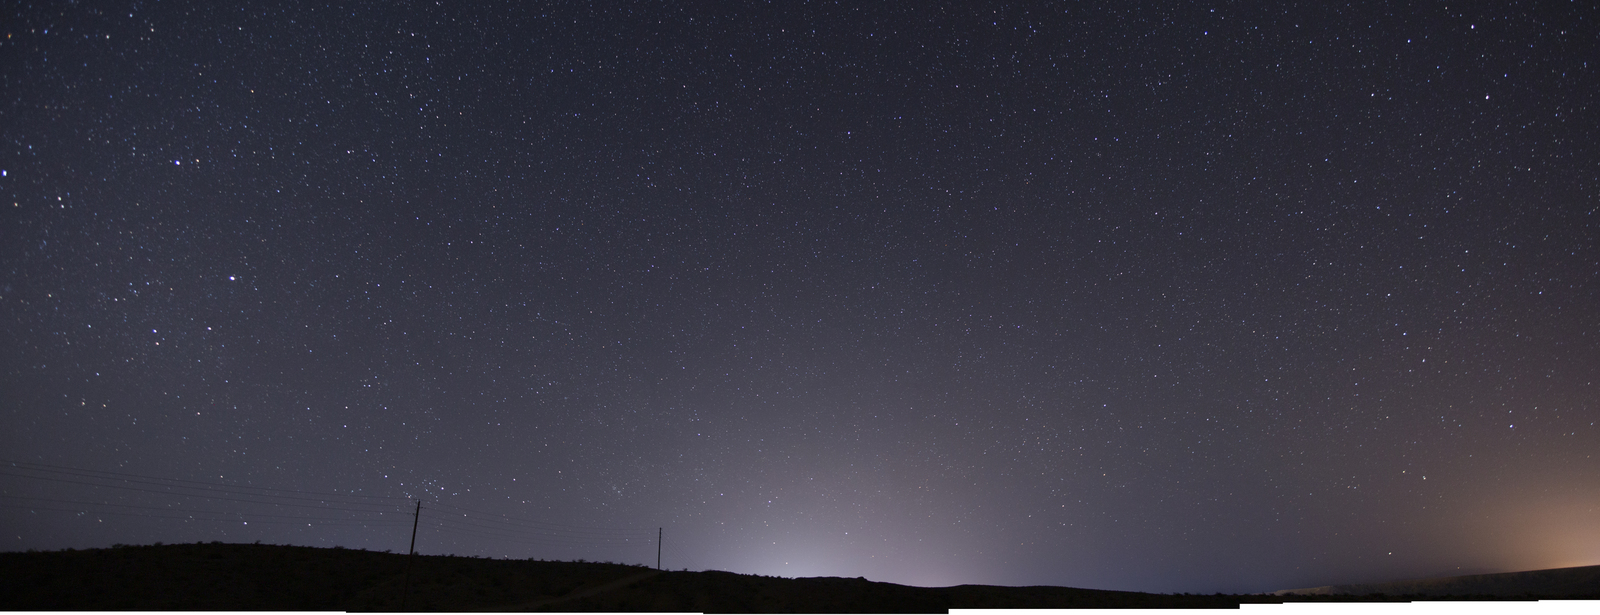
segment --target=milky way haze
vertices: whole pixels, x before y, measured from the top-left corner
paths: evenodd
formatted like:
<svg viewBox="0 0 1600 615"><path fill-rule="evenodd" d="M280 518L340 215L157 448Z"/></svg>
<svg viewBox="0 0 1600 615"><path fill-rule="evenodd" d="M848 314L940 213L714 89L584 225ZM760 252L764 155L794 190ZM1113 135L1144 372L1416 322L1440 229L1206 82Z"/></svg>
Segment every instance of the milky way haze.
<svg viewBox="0 0 1600 615"><path fill-rule="evenodd" d="M251 3L205 2L12 3L0 43L0 544L11 550L219 540L406 550L416 500L422 500L419 552L653 563L661 527L663 566L789 576L846 576L919 585L1040 584L1152 591L1254 591L1425 575L1600 564L1600 167L1594 9L1579 1L1474 9L1321 4L1269 9L1225 3L1022 3L995 10L962 3Z"/></svg>

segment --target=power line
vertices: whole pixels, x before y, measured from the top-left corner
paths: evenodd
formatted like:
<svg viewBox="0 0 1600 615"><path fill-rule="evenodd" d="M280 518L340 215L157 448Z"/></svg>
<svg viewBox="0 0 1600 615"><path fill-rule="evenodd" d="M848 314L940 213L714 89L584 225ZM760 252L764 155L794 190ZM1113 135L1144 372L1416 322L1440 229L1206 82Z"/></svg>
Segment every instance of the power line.
<svg viewBox="0 0 1600 615"><path fill-rule="evenodd" d="M403 525L400 516L411 500L406 498L248 486L181 479L0 459L0 475L44 482L137 492L174 498L207 500L342 513L347 516L316 516L185 509L183 503L149 504L98 502L31 496L0 496L0 507L11 509L180 520L190 522L374 526ZM653 537L648 529L564 524L434 502L428 526L438 532L507 541L542 547L613 548L659 543L659 532ZM17 500L54 504L44 506L23 504ZM80 508L63 508L61 504L75 505ZM381 518L392 512L395 517Z"/></svg>
<svg viewBox="0 0 1600 615"><path fill-rule="evenodd" d="M519 522L524 524L545 526L568 529L575 532L592 532L599 533L615 531L620 532L648 532L647 528L626 527L581 526L540 521L507 515L502 513L494 513L456 506L440 502L435 504L436 507L453 509L461 511L483 515L487 517Z"/></svg>
<svg viewBox="0 0 1600 615"><path fill-rule="evenodd" d="M450 527L472 528L485 532L509 536L537 536L543 539L562 540L574 543L583 543L629 541L645 540L648 536L644 533L624 534L619 534L607 536L592 536L557 533L533 529L484 525L463 519L447 517L433 517L430 521Z"/></svg>
<svg viewBox="0 0 1600 615"><path fill-rule="evenodd" d="M478 518L449 516L436 516L435 519L488 529L519 532L531 532L543 535L564 537L583 540L603 540L637 538L646 538L649 534L647 530L638 530L626 532L584 532L528 526L488 519L497 525L486 525L479 522L487 520Z"/></svg>
<svg viewBox="0 0 1600 615"><path fill-rule="evenodd" d="M287 491L297 493L316 493L294 490L283 490L255 487L249 487L150 477L138 477L146 480L139 480L109 476L99 476L100 471L72 469L77 471L25 467L15 464L13 468L0 468L0 473L21 477L41 479L49 478L17 473L17 471L36 472L72 476L97 480L151 485L173 489L226 493L234 495L319 502L337 501L337 503L360 506L387 506L392 504L377 502L343 501L346 497L376 498L381 496L346 496L342 494L323 494L330 497L313 498L265 493L252 493L244 489L253 489L259 491ZM200 484L205 486L193 486L170 484L168 482L183 482Z"/></svg>
<svg viewBox="0 0 1600 615"><path fill-rule="evenodd" d="M244 513L232 511L190 510L176 510L171 507L149 506L103 502L89 502L25 496L0 495L0 498L48 502L59 504L78 504L86 506L97 506L151 510L166 512L184 512L198 514L245 515L254 517L286 518L293 519L339 521L389 521L385 519L363 519L348 517L315 517L300 515L279 515L260 513ZM374 514L381 515L385 512L351 511L363 514Z"/></svg>
<svg viewBox="0 0 1600 615"><path fill-rule="evenodd" d="M326 505L321 506L256 500L197 494L178 493L167 491L119 485L111 485L49 477L33 476L22 474L14 474L0 470L0 475L5 475L52 482L83 485L95 487L126 490L180 497L199 498L275 506L305 508L324 510L330 509L357 512L381 512L373 509L349 509ZM339 504L345 504L367 506L380 506L380 504L342 502ZM259 497L273 497L254 494L237 494ZM219 489L219 493L230 493Z"/></svg>
<svg viewBox="0 0 1600 615"><path fill-rule="evenodd" d="M52 470L84 472L170 482L185 483L242 489L250 489L321 495L336 495L340 497L351 497L396 500L409 502L411 498L392 496L379 496L356 494L328 494L324 492L319 492L277 488L258 487L243 485L237 485L180 479L159 477L127 473L62 466L32 462L0 459L0 464L10 464L18 466L33 466Z"/></svg>
<svg viewBox="0 0 1600 615"><path fill-rule="evenodd" d="M576 540L624 540L624 538L636 538L645 537L646 532L623 533L610 533L610 535L586 535L586 533L562 532L550 532L550 530L534 529L523 529L523 527L504 527L504 525L487 525L479 524L471 519L457 519L453 517L434 517L435 521L446 522L453 524L470 525L470 527L479 527L486 530L501 530L501 532L515 532L520 531L538 533L552 537L576 538Z"/></svg>
<svg viewBox="0 0 1600 615"><path fill-rule="evenodd" d="M70 480L61 478L7 472L7 468L0 467L0 474L36 480L137 491L182 497L190 497L279 506L343 510L357 512L380 512L373 510L342 508L336 505L375 507L386 510L389 505L373 502L339 501L346 497L391 500L410 502L410 498L319 492L300 490L235 485L151 476L0 459L0 464L11 464L17 467L8 469L60 474L95 480L117 481L177 489L242 496L248 498L270 498L266 500L230 498L210 495ZM647 529L562 524L467 508L435 501L434 506L479 515L473 520L504 524L514 528L581 536L605 537L647 535ZM325 496L314 498L249 492L244 490L294 493ZM317 502L317 506L298 505L275 500L291 500ZM187 483L200 486L177 485L169 483Z"/></svg>
<svg viewBox="0 0 1600 615"><path fill-rule="evenodd" d="M621 538L601 539L569 537L556 535L520 534L481 528L481 526L458 526L436 520L431 520L429 527L440 531L501 539L507 539L546 546L619 546L626 544L645 544L649 540L640 538Z"/></svg>
<svg viewBox="0 0 1600 615"><path fill-rule="evenodd" d="M92 511L75 508L42 507L0 503L0 508L18 509L31 511L42 510L76 513L87 515L102 516L108 515L180 520L230 523L249 522L265 524L300 524L300 521L262 521L251 518L236 518L230 519L197 517L191 516L158 515L134 512L100 511ZM338 519L320 522L315 525L352 525L364 527L374 525L402 525L404 521L378 520Z"/></svg>

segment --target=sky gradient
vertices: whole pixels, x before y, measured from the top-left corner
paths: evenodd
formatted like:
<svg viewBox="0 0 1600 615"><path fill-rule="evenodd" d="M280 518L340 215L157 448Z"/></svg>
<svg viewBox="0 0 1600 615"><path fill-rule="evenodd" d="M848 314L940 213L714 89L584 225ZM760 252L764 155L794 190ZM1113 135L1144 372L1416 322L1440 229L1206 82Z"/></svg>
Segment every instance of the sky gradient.
<svg viewBox="0 0 1600 615"><path fill-rule="evenodd" d="M1243 591L1600 563L1600 170L1594 10L1576 1L1474 9L1368 3L1265 8L1234 3L1019 3L996 9L957 3L431 3L45 2L8 5L0 66L0 528L5 550L209 540L404 550L420 498L419 552L655 563L657 528L664 528L663 566L788 576L844 576L917 585L1040 584L1166 592Z"/></svg>

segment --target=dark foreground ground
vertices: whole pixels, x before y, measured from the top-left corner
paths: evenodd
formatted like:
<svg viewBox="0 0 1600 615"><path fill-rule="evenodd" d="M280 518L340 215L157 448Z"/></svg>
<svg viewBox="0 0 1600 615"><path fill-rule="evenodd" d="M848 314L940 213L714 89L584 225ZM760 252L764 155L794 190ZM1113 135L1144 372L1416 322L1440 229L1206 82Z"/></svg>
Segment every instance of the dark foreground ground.
<svg viewBox="0 0 1600 615"><path fill-rule="evenodd" d="M1276 603L1292 601L1380 601L1442 599L1440 595L1168 595L1052 587L1002 587L969 585L941 588L922 588L844 578L787 579L718 572L659 572L646 567L601 563L553 562L436 556L415 557L406 593L408 559L405 555L344 549L213 543L209 544L137 546L75 551L0 553L0 610L412 610L742 612L898 612L943 613L951 609L1048 608L1235 608L1242 603ZM1463 593L1443 599L1600 598L1600 566L1530 573L1542 589L1537 595L1492 579L1515 593L1474 592L1473 586L1459 585Z"/></svg>
<svg viewBox="0 0 1600 615"><path fill-rule="evenodd" d="M1504 598L1533 596L1600 599L1600 566L1577 567L1502 573L1468 575L1368 584L1337 585L1278 591L1273 594L1281 596L1355 595L1381 594L1432 597L1470 595Z"/></svg>

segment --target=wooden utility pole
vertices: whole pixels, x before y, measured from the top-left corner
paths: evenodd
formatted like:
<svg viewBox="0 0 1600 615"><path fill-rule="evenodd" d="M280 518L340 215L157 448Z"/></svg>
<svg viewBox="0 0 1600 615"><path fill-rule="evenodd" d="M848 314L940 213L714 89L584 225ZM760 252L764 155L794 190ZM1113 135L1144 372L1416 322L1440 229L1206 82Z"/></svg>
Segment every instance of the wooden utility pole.
<svg viewBox="0 0 1600 615"><path fill-rule="evenodd" d="M422 503L419 499L417 503L414 515L414 521L413 534L411 540L409 554L414 555L415 553L415 542L418 524L420 517L420 508Z"/></svg>
<svg viewBox="0 0 1600 615"><path fill-rule="evenodd" d="M408 553L408 565L407 565L402 603L400 610L405 611L409 595L409 589L412 566L415 558L415 541L417 532L417 528L420 517L420 508L422 503L419 499L417 503L414 516L413 534L411 540L410 549Z"/></svg>
<svg viewBox="0 0 1600 615"><path fill-rule="evenodd" d="M658 556L657 567L658 571L661 570L661 548L662 528L658 527Z"/></svg>

